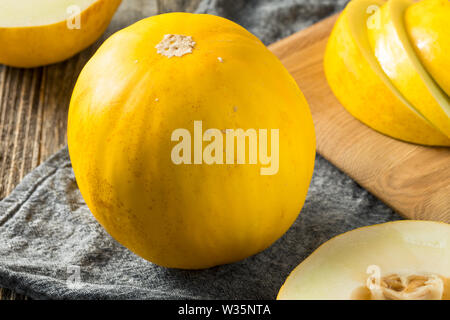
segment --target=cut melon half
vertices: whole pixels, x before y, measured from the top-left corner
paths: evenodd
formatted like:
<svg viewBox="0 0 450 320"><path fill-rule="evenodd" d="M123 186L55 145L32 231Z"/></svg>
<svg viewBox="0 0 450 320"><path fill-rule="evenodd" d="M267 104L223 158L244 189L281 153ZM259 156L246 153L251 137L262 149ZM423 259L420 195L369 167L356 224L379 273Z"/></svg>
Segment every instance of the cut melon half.
<svg viewBox="0 0 450 320"><path fill-rule="evenodd" d="M450 96L450 34L449 30L450 14L450 1L446 0L422 0L411 5L407 10L405 16L406 29L417 54L427 70L445 92Z"/></svg>
<svg viewBox="0 0 450 320"><path fill-rule="evenodd" d="M0 41L1 45L0 56L0 63L16 67L35 67L55 63L69 58L87 47L100 37L106 29L112 17L120 4L122 0L1 0L0 5Z"/></svg>
<svg viewBox="0 0 450 320"><path fill-rule="evenodd" d="M389 0L386 4L381 7L379 16L380 22L375 28L368 28L368 36L375 55L378 61L385 73L390 79L395 86L403 95L415 108L419 112L444 134L450 138L450 99L436 83L424 67L416 53L412 44L409 39L404 21L404 17L407 9L414 3L410 0Z"/></svg>
<svg viewBox="0 0 450 320"><path fill-rule="evenodd" d="M371 300L450 300L450 225L438 222L416 221L405 220L393 222L356 229L338 236L325 243L306 259L290 274L278 295L278 299L300 300L304 299Z"/></svg>
<svg viewBox="0 0 450 320"><path fill-rule="evenodd" d="M324 69L327 80L334 94L350 114L375 130L394 138L423 145L450 146L450 140L440 132L412 106L395 87L383 71L372 51L367 35L367 26L377 22L374 12L384 4L384 0L354 0L349 3L337 22L329 39L324 59Z"/></svg>

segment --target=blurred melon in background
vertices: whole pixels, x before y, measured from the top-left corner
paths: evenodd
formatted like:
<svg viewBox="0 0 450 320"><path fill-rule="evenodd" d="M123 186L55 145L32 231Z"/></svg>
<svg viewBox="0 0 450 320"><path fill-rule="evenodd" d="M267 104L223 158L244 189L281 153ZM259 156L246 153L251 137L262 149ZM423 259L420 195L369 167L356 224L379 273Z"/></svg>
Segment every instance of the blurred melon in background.
<svg viewBox="0 0 450 320"><path fill-rule="evenodd" d="M56 63L68 59L94 43L105 31L122 0L1 0L0 5L0 41L1 45L0 56L0 64L4 64L9 66L29 68Z"/></svg>

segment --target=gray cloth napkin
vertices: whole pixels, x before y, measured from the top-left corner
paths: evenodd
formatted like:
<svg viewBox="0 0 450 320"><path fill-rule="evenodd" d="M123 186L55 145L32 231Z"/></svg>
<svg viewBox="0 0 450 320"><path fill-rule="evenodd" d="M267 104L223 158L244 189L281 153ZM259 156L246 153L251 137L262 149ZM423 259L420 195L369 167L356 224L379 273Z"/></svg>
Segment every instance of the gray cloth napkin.
<svg viewBox="0 0 450 320"><path fill-rule="evenodd" d="M315 172L305 205L298 219L285 235L269 248L261 253L236 263L199 271L186 271L159 267L138 257L112 239L96 221L85 204L77 187L67 150L64 148L28 175L11 194L0 202L0 287L7 287L33 298L76 299L274 299L281 285L292 269L324 242L334 236L358 227L400 219L398 215L319 155L316 160ZM343 8L346 1L306 0L261 0L257 1L235 0L204 0L199 5L198 12L222 15L241 24L258 36L267 44L302 28Z"/></svg>

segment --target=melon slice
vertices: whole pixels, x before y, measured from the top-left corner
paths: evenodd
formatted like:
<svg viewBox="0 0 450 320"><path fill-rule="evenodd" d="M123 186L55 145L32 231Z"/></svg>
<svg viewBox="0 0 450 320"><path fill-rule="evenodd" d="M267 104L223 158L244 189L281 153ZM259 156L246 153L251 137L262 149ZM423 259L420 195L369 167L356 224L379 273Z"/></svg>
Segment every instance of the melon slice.
<svg viewBox="0 0 450 320"><path fill-rule="evenodd" d="M449 30L450 12L450 1L446 0L423 0L410 6L406 11L405 18L408 34L414 46L414 48L421 61L433 78L448 95L450 95L450 34Z"/></svg>
<svg viewBox="0 0 450 320"><path fill-rule="evenodd" d="M122 0L1 0L0 5L0 43L2 44L0 52L0 63L16 67L35 67L59 62L69 58L87 47L100 37L106 29L112 17L120 4Z"/></svg>
<svg viewBox="0 0 450 320"><path fill-rule="evenodd" d="M372 28L368 28L368 36L375 55L384 71L396 87L403 95L415 108L419 112L444 134L450 138L450 99L436 83L421 63L415 52L412 44L409 39L404 20L405 13L408 7L413 4L412 0L390 0L380 8L380 22L377 27Z"/></svg>
<svg viewBox="0 0 450 320"><path fill-rule="evenodd" d="M367 25L370 21L374 22L373 18L374 10L382 6L386 2L382 0L352 0L339 18L329 39L324 59L324 69L329 84L333 92L340 102L353 116L372 128L384 134L404 141L427 145L450 146L450 140L440 132L413 107L399 92L384 73L372 51L367 35Z"/></svg>
<svg viewBox="0 0 450 320"><path fill-rule="evenodd" d="M406 220L360 228L335 237L321 246L292 272L279 292L278 299L331 299L394 300L450 300L450 225L444 223Z"/></svg>

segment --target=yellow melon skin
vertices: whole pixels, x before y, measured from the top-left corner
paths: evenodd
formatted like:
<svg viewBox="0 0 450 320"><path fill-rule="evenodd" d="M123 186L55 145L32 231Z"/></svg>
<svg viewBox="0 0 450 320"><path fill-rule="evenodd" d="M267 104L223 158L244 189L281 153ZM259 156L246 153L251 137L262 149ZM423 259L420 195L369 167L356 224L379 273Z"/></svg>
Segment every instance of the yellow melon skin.
<svg viewBox="0 0 450 320"><path fill-rule="evenodd" d="M434 79L446 93L450 96L450 35L449 31L450 11L450 2L447 0L423 0L413 4L406 10L405 17L405 22L409 36L414 47L415 51L423 64Z"/></svg>
<svg viewBox="0 0 450 320"><path fill-rule="evenodd" d="M93 215L116 240L140 256L161 266L188 269L198 269L238 261L267 248L291 226L302 208L313 172L315 153L315 137L313 123L307 102L293 79L275 56L255 37L238 25L217 16L182 13L171 13L145 19L119 32L106 41L82 71L75 87L69 110L68 129L69 151L78 186ZM207 129L279 129L279 172L273 175L260 175L261 164L208 165L204 163L175 165L171 160L171 149L178 143L170 141L172 132L180 128L188 129L194 138L193 125L195 120L202 121L204 133ZM169 58L157 52L156 46L169 34L191 37L195 44L192 53Z"/></svg>
<svg viewBox="0 0 450 320"><path fill-rule="evenodd" d="M442 299L449 299L450 283L450 225L444 223L424 221L399 221L360 228L340 235L326 242L293 270L280 290L277 298L281 300L326 299L349 300L355 297L355 293L367 285L367 280L375 268L379 268L380 276L384 277L392 274L434 274L444 279L445 290Z"/></svg>
<svg viewBox="0 0 450 320"><path fill-rule="evenodd" d="M381 7L379 14L380 22L378 27L368 28L368 36L375 55L380 65L383 69L385 73L396 87L413 106L419 112L433 124L433 125L450 139L450 99L435 82L420 61L407 34L406 27L404 21L405 14L408 8L413 4L413 0L389 0L386 4ZM423 15L427 15L427 12L422 12ZM445 38L440 40L445 42ZM443 64L441 68L446 67Z"/></svg>
<svg viewBox="0 0 450 320"><path fill-rule="evenodd" d="M105 31L122 0L98 0L81 12L80 18L81 24L81 29L69 29L66 20L51 23L51 24L15 26L2 26L2 21L0 21L0 43L2 44L0 52L0 64L16 67L29 68L47 65L63 61L75 55L96 41ZM38 1L32 5L39 5Z"/></svg>
<svg viewBox="0 0 450 320"><path fill-rule="evenodd" d="M367 23L378 23L373 15L376 8L380 8L386 1L380 0L353 0L348 5L337 21L329 39L324 58L324 71L330 87L335 95L348 112L362 122L379 132L394 138L405 141L425 145L450 146L450 139L440 132L413 107L395 87L381 68L371 48L367 34Z"/></svg>

